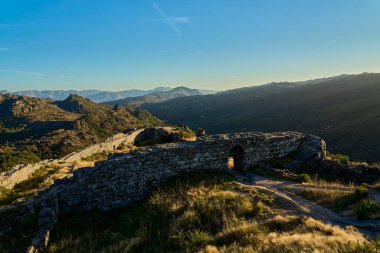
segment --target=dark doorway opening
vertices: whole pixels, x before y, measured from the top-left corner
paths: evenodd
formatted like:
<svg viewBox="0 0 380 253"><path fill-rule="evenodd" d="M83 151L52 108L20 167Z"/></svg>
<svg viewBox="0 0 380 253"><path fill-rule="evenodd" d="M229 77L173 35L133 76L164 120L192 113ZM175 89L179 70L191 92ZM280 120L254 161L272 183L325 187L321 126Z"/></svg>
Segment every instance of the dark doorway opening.
<svg viewBox="0 0 380 253"><path fill-rule="evenodd" d="M240 146L235 146L230 150L228 160L228 165L229 169L233 169L239 171L244 171L244 149Z"/></svg>

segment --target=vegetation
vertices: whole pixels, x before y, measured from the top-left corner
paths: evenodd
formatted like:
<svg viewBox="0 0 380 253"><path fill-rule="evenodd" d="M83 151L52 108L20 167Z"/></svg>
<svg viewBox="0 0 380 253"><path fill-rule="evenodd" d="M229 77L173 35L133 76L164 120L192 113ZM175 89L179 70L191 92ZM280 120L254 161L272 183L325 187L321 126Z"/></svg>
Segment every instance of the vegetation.
<svg viewBox="0 0 380 253"><path fill-rule="evenodd" d="M223 172L207 171L187 174L171 180L164 186L153 193L149 199L131 208L102 212L97 211L73 213L62 216L52 234L49 252L208 252L297 252L305 251L334 252L365 252L360 250L365 249L369 252L376 252L376 244L368 242L363 236L351 229L342 229L324 224L311 218L274 215L276 211L282 208L280 202L258 189L243 186L233 181L232 175Z"/></svg>
<svg viewBox="0 0 380 253"><path fill-rule="evenodd" d="M180 136L181 139L186 140L192 139L196 137L196 133L191 129L185 126L177 126L175 130L179 132Z"/></svg>
<svg viewBox="0 0 380 253"><path fill-rule="evenodd" d="M5 209L0 211L0 226L1 230L0 239L0 252L4 253L25 252L31 241L36 230L37 214L29 214L25 215L20 218L18 215L21 210L17 207L11 207L13 208Z"/></svg>
<svg viewBox="0 0 380 253"><path fill-rule="evenodd" d="M334 160L337 160L343 163L348 163L350 160L348 156L347 155L339 154L328 154L329 157Z"/></svg>
<svg viewBox="0 0 380 253"><path fill-rule="evenodd" d="M113 152L111 151L101 151L103 152L96 153L84 158L82 158L83 161L87 161L90 162L106 160L108 155L109 154Z"/></svg>
<svg viewBox="0 0 380 253"><path fill-rule="evenodd" d="M378 162L380 151L380 132L378 127L380 123L380 101L378 95L380 91L380 74L349 75L298 83L272 83L261 86L256 86L232 90L208 96L193 96L174 99L157 104L147 104L142 107L158 117L173 124L185 124L194 129L201 128L206 129L208 133L227 133L249 131L261 131L265 132L280 131L296 131L313 134L321 137L328 143L329 149L335 153L348 154L352 160L372 162Z"/></svg>
<svg viewBox="0 0 380 253"><path fill-rule="evenodd" d="M55 158L59 158L90 145L104 141L107 138L131 128L153 127L162 124L162 121L156 118L146 111L142 110L133 111L122 106L111 108L105 105L98 104L77 95L72 95L62 101L58 101L54 102L48 99L44 99L32 97L26 97L9 95L1 95L0 106L0 147L2 152L0 154L0 171L8 170L17 164L24 163L33 163L40 160ZM6 148L9 146L13 146L13 148Z"/></svg>
<svg viewBox="0 0 380 253"><path fill-rule="evenodd" d="M353 190L345 190L315 189L311 188L309 189L305 189L298 193L299 195L316 203L323 206L330 208L336 212L340 212L355 205L353 210L356 215L358 219L364 219L369 217L369 215L378 211L372 201L368 200L368 190L364 187L360 186Z"/></svg>
<svg viewBox="0 0 380 253"><path fill-rule="evenodd" d="M0 188L0 207L8 205L13 203L19 201L25 200L37 195L38 191L48 186L44 183L47 178L54 173L55 170L56 169L48 166L43 166L32 174L29 179L19 183L15 185L13 189Z"/></svg>
<svg viewBox="0 0 380 253"><path fill-rule="evenodd" d="M353 208L353 210L358 219L366 219L370 218L370 216L375 214L379 212L380 210L380 205L376 202L370 199L362 199L362 200L355 204L355 205Z"/></svg>
<svg viewBox="0 0 380 253"><path fill-rule="evenodd" d="M20 151L12 150L11 148L7 147L0 153L0 172L8 170L19 164L27 164L39 162L42 159L32 150L24 150Z"/></svg>

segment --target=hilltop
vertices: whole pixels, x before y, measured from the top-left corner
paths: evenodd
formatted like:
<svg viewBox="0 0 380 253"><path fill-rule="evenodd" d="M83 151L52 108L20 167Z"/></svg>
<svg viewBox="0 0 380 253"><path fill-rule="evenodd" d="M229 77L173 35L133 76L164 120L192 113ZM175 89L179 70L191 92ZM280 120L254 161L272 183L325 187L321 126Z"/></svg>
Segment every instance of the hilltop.
<svg viewBox="0 0 380 253"><path fill-rule="evenodd" d="M173 124L183 123L195 128L201 127L212 133L251 131L297 131L314 134L323 137L329 144L329 150L334 152L347 154L355 160L363 160L371 162L380 161L380 133L379 129L380 121L380 74L363 73L359 75L343 75L335 77L299 82L289 82L275 83L226 91L212 95L177 98L157 104L148 104L141 106L156 116Z"/></svg>
<svg viewBox="0 0 380 253"><path fill-rule="evenodd" d="M98 104L90 100L77 95L71 95L65 100L55 102L49 99L44 99L32 97L18 96L10 94L5 95L0 94L0 144L5 156L12 154L10 158L0 157L2 164L1 169L8 168L16 163L15 159L24 163L29 160L34 161L41 159L54 158L60 157L76 150L101 141L117 133L123 132L132 128L138 128L148 126L156 126L163 123L146 111L142 110L132 110L119 105L112 108L105 105Z"/></svg>

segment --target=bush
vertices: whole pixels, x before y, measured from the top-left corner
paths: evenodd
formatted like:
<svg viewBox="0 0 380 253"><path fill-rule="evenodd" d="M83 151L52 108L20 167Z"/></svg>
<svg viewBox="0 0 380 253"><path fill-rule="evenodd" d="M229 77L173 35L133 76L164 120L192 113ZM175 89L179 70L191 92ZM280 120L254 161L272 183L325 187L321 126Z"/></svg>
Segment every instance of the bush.
<svg viewBox="0 0 380 253"><path fill-rule="evenodd" d="M357 217L357 219L368 219L371 215L376 213L376 212L380 211L380 205L374 201L370 199L364 199L357 203L356 203L353 209L354 212Z"/></svg>
<svg viewBox="0 0 380 253"><path fill-rule="evenodd" d="M339 154L331 154L329 155L331 159L340 161L340 162L344 163L348 163L350 160L348 156L347 155Z"/></svg>
<svg viewBox="0 0 380 253"><path fill-rule="evenodd" d="M311 175L306 174L302 174L300 175L302 182L307 183L312 183L313 182L310 176Z"/></svg>

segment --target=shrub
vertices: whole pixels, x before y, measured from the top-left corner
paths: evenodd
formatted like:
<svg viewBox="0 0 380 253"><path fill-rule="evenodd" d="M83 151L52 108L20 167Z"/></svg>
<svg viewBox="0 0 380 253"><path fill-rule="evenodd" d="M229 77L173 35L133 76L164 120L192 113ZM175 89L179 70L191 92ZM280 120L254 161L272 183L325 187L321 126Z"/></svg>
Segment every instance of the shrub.
<svg viewBox="0 0 380 253"><path fill-rule="evenodd" d="M376 212L380 211L380 205L374 201L370 199L364 199L357 203L356 203L353 209L354 212L357 217L357 219L368 219L371 215L376 213Z"/></svg>
<svg viewBox="0 0 380 253"><path fill-rule="evenodd" d="M300 175L302 182L307 183L312 183L313 182L310 176L311 175L306 174L302 174Z"/></svg>
<svg viewBox="0 0 380 253"><path fill-rule="evenodd" d="M344 163L348 163L350 160L348 156L347 155L339 154L331 154L329 155L331 159L340 161L340 162Z"/></svg>

